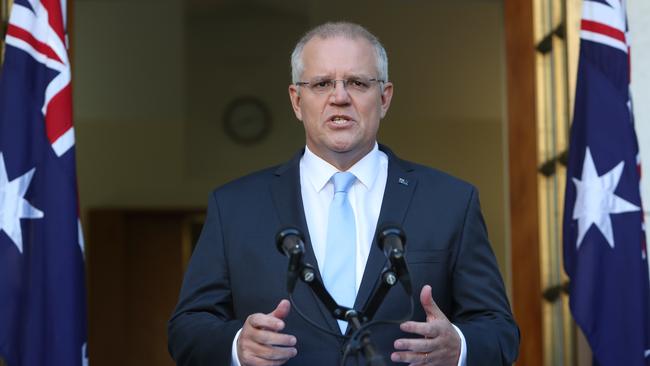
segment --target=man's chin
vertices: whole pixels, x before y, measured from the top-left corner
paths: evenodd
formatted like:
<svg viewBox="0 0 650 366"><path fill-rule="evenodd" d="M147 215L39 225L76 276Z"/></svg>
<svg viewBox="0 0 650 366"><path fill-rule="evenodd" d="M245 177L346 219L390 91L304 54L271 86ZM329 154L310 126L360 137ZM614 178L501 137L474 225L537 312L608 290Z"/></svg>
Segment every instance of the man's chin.
<svg viewBox="0 0 650 366"><path fill-rule="evenodd" d="M360 158L364 156L371 150L374 145L365 146L361 146L357 144L347 143L341 143L339 144L334 144L329 146L330 152L336 155L348 157L348 158L352 157L356 157Z"/></svg>
<svg viewBox="0 0 650 366"><path fill-rule="evenodd" d="M355 150L355 146L349 143L336 143L338 144L333 144L329 146L329 150L334 153L339 154L347 155L353 153Z"/></svg>

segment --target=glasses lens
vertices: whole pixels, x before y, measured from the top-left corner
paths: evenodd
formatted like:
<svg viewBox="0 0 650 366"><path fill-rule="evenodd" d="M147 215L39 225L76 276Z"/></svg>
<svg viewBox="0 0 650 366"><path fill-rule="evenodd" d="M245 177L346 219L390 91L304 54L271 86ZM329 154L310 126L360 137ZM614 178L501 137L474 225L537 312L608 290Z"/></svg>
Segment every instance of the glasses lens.
<svg viewBox="0 0 650 366"><path fill-rule="evenodd" d="M338 81L342 82L345 89L350 93L359 94L364 93L369 90L373 83L377 81L376 79L371 79L355 77L344 80L326 79L313 80L307 83L306 84L313 93L320 94L327 94L332 92L335 88Z"/></svg>
<svg viewBox="0 0 650 366"><path fill-rule="evenodd" d="M355 78L351 78L346 81L346 85L348 89L348 90L362 93L366 91L370 88L371 82L369 79Z"/></svg>
<svg viewBox="0 0 650 366"><path fill-rule="evenodd" d="M309 87L313 92L321 94L326 93L330 93L333 88L335 82L332 80L315 80L317 81L313 81L308 84Z"/></svg>

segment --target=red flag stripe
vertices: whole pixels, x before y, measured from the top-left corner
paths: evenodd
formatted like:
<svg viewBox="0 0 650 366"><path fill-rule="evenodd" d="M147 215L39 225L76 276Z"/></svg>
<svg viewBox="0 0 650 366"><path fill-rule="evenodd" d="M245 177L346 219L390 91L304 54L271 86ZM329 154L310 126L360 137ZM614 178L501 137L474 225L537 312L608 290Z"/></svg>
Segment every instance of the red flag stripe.
<svg viewBox="0 0 650 366"><path fill-rule="evenodd" d="M17 38L27 43L38 52L42 54L48 58L63 63L63 62L49 45L42 42L33 37L33 35L24 29L11 24L8 24L7 35Z"/></svg>
<svg viewBox="0 0 650 366"><path fill-rule="evenodd" d="M41 0L43 7L47 10L48 16L48 21L53 30L56 32L63 44L65 44L65 33L60 0Z"/></svg>
<svg viewBox="0 0 650 366"><path fill-rule="evenodd" d="M46 131L48 139L52 144L67 131L72 127L72 109L71 111L72 103L71 87L69 83L58 93L52 98L47 106L45 117Z"/></svg>
<svg viewBox="0 0 650 366"><path fill-rule="evenodd" d="M583 30L601 34L618 40L626 44L625 34L621 31L615 28L609 26L605 24L588 20L581 20L581 29Z"/></svg>

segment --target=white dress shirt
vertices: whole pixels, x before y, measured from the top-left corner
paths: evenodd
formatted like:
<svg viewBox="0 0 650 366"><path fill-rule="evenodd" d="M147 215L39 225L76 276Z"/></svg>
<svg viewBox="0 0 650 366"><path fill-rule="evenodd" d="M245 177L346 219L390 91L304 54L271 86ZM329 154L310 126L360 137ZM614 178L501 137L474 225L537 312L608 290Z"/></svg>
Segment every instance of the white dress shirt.
<svg viewBox="0 0 650 366"><path fill-rule="evenodd" d="M355 287L358 291L369 254L378 220L387 179L388 158L385 153L381 152L375 143L375 148L355 164L348 171L357 178L348 192L348 198L354 213L356 228L356 265ZM340 170L313 154L307 147L300 163L300 169L301 191L306 220L312 245L319 268L325 268L326 256L326 240L328 224L329 208L334 196L334 187L331 177Z"/></svg>
<svg viewBox="0 0 650 366"><path fill-rule="evenodd" d="M356 227L356 266L355 287L358 292L375 233L382 204L388 175L388 158L386 154L378 149L376 142L374 148L347 171L353 173L357 179L353 184L348 193L348 198L354 212ZM334 195L334 188L331 177L340 170L319 157L305 147L305 152L300 161L300 183L303 206L312 246L319 268L325 268L326 256L326 239L329 211L329 207ZM466 357L466 343L462 332L454 325L461 339L461 353L458 365L464 366ZM232 346L232 361L231 366L241 366L238 359L236 346L241 330L235 336Z"/></svg>

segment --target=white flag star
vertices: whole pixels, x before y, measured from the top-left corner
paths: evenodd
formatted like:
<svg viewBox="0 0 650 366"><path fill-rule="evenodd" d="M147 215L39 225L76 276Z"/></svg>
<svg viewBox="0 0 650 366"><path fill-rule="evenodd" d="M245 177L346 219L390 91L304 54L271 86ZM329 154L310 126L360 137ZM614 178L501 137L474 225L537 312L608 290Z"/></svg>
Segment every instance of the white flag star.
<svg viewBox="0 0 650 366"><path fill-rule="evenodd" d="M614 192L620 180L624 166L623 160L610 171L599 177L592 156L587 146L583 167L581 180L572 178L577 190L577 195L572 218L578 220L578 236L576 244L578 249L584 237L591 226L595 224L607 241L610 247L614 248L615 244L610 214L639 211L639 207L615 195Z"/></svg>
<svg viewBox="0 0 650 366"><path fill-rule="evenodd" d="M36 169L34 168L16 179L9 182L2 152L0 152L0 231L5 231L21 253L23 249L22 233L20 222L21 218L31 219L44 217L44 213L31 205L24 197Z"/></svg>

